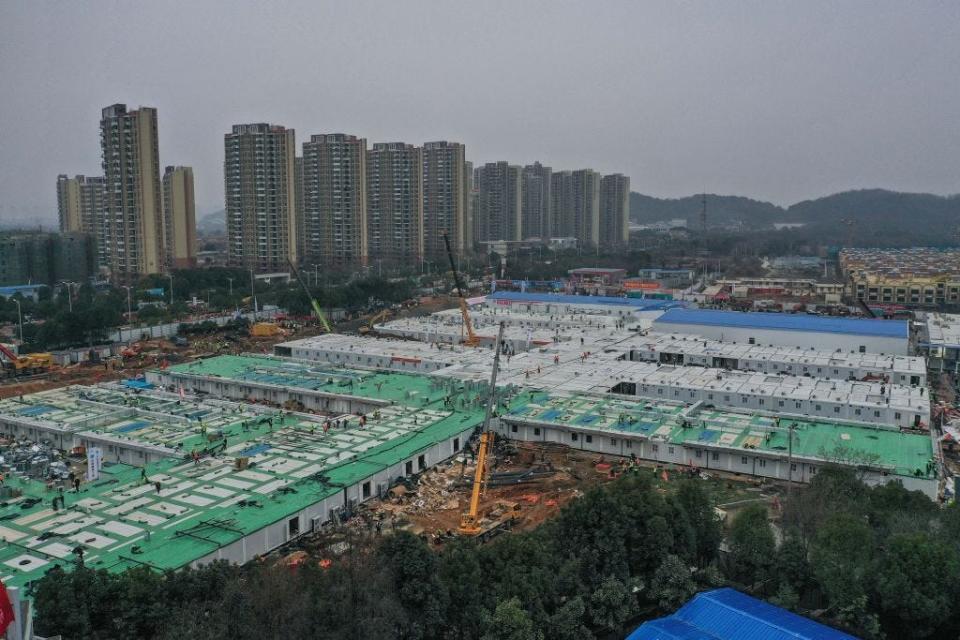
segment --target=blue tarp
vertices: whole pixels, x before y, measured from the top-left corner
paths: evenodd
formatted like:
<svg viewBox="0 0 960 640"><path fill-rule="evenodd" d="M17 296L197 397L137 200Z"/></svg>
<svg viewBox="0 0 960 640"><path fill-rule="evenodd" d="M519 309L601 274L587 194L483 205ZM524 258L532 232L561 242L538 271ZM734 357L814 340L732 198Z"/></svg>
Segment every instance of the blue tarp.
<svg viewBox="0 0 960 640"><path fill-rule="evenodd" d="M852 636L729 588L724 588L698 594L671 616L646 622L629 636L626 640L857 640Z"/></svg>
<svg viewBox="0 0 960 640"><path fill-rule="evenodd" d="M241 451L240 456L247 457L252 457L258 455L267 451L271 449L271 446L267 444L257 444Z"/></svg>
<svg viewBox="0 0 960 640"><path fill-rule="evenodd" d="M123 381L124 386L128 388L135 389L150 389L154 388L154 385L144 380L140 379L128 379Z"/></svg>
<svg viewBox="0 0 960 640"><path fill-rule="evenodd" d="M152 423L145 421L138 421L124 426L116 429L117 432L122 433L128 433L142 429L148 427Z"/></svg>
<svg viewBox="0 0 960 640"><path fill-rule="evenodd" d="M46 405L36 405L19 410L17 413L22 416L33 417L57 410L56 408Z"/></svg>
<svg viewBox="0 0 960 640"><path fill-rule="evenodd" d="M683 324L753 329L801 331L897 338L908 338L908 325L906 320L893 320L827 317L801 314L754 312L722 311L705 309L689 309L671 308L654 321L654 328L659 324Z"/></svg>

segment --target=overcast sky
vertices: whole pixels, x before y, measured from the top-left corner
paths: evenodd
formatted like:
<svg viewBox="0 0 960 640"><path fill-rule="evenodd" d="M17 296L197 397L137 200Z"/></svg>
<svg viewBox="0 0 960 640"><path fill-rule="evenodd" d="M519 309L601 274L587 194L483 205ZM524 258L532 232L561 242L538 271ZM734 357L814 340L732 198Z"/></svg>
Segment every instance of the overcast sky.
<svg viewBox="0 0 960 640"><path fill-rule="evenodd" d="M461 140L474 164L504 159L518 164L539 160L556 168L588 168L631 175L633 191L671 198L701 192L746 195L783 204L851 188L879 187L946 194L960 191L960 1L865 1L567 2L561 1L315 2L57 2L0 0L0 218L56 219L56 174L100 173L98 126L101 107L117 102L159 108L160 163L194 166L199 214L223 207L223 135L233 123L266 121L296 128L298 144L314 133L347 132L375 141Z"/></svg>

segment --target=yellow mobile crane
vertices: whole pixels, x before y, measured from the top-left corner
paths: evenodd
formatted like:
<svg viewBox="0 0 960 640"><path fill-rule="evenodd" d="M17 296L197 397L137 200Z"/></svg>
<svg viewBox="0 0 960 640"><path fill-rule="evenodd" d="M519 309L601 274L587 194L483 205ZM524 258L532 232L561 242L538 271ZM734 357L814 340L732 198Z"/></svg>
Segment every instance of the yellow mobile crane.
<svg viewBox="0 0 960 640"><path fill-rule="evenodd" d="M329 333L334 333L325 315L322 311L318 302L311 296L309 289L303 280L299 272L292 262L288 259L288 263L297 280L303 289L309 301L314 314L320 321L324 328Z"/></svg>
<svg viewBox="0 0 960 640"><path fill-rule="evenodd" d="M467 335L464 344L468 346L477 346L479 343L479 338L475 335L470 317L459 274L456 268L449 240L447 233L443 232L443 236L447 253L457 289L459 300L459 304L464 325Z"/></svg>
<svg viewBox="0 0 960 640"><path fill-rule="evenodd" d="M476 460L476 466L468 511L461 515L459 530L460 534L474 536L490 532L481 527L480 500L486 487L488 472L488 458L492 450L494 438L494 433L488 429L493 410L496 404L496 382L505 324L501 322L499 328L491 376L488 400L482 425L479 445Z"/></svg>

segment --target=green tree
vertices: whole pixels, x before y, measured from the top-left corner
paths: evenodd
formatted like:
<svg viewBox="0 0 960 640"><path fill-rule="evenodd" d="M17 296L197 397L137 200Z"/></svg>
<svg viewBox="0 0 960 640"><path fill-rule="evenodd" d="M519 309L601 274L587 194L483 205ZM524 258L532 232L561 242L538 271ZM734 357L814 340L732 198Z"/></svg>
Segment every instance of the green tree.
<svg viewBox="0 0 960 640"><path fill-rule="evenodd" d="M650 597L663 612L671 612L690 599L697 589L696 583L688 566L679 557L671 555L666 557L654 574L650 588Z"/></svg>
<svg viewBox="0 0 960 640"><path fill-rule="evenodd" d="M595 636L584 623L586 616L586 606L581 596L576 596L564 603L549 619L546 636L552 640L592 640Z"/></svg>
<svg viewBox="0 0 960 640"><path fill-rule="evenodd" d="M775 568L775 574L781 585L788 585L799 595L805 592L810 586L812 579L811 570L809 565L807 549L797 532L788 532L776 553Z"/></svg>
<svg viewBox="0 0 960 640"><path fill-rule="evenodd" d="M629 584L625 583L614 577L609 577L592 593L590 600L590 617L592 624L600 629L611 632L621 631L625 622L637 614L638 609L637 600Z"/></svg>
<svg viewBox="0 0 960 640"><path fill-rule="evenodd" d="M754 584L766 580L773 562L776 546L772 530L769 524L766 507L759 504L753 504L743 509L734 517L729 534L730 557L734 575L737 579L747 584Z"/></svg>
<svg viewBox="0 0 960 640"><path fill-rule="evenodd" d="M839 513L833 516L825 522L815 536L811 547L810 562L813 573L832 607L846 607L854 604L857 599L866 595L866 579L874 549L874 540L873 535L863 517Z"/></svg>
<svg viewBox="0 0 960 640"><path fill-rule="evenodd" d="M540 631L536 630L534 624L529 615L522 607L518 598L511 598L498 604L493 614L486 622L486 630L481 640L543 640L544 636Z"/></svg>
<svg viewBox="0 0 960 640"><path fill-rule="evenodd" d="M960 572L960 561L954 547L926 533L895 535L874 561L872 570L874 587L879 603L879 613L886 629L899 638L924 638L933 637L938 628L957 612L957 593L956 580Z"/></svg>
<svg viewBox="0 0 960 640"><path fill-rule="evenodd" d="M695 532L695 547L696 551L695 560L700 567L704 566L716 558L722 537L722 531L720 522L714 509L714 505L709 492L704 483L690 480L681 482L677 490L676 499L683 509Z"/></svg>
<svg viewBox="0 0 960 640"><path fill-rule="evenodd" d="M386 538L377 550L392 578L394 589L407 614L406 622L401 625L400 637L412 640L435 638L440 636L446 614L448 595L437 574L438 562L436 555L428 549L423 541L408 532L400 532Z"/></svg>
<svg viewBox="0 0 960 640"><path fill-rule="evenodd" d="M472 543L458 542L449 546L440 557L439 568L439 577L442 583L446 585L449 599L445 624L453 633L454 638L478 637L483 610L483 575L477 550Z"/></svg>

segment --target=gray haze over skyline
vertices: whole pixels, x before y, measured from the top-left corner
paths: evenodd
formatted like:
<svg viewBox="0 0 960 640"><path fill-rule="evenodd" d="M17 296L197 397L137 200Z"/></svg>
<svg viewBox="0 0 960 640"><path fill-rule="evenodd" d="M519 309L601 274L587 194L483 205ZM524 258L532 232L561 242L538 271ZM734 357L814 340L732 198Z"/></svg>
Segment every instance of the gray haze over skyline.
<svg viewBox="0 0 960 640"><path fill-rule="evenodd" d="M49 224L56 220L56 174L100 175L99 121L101 108L117 102L158 108L161 165L191 165L195 169L198 215L223 207L223 136L234 123L269 122L296 128L298 146L315 133L342 132L363 135L369 142L452 140L466 143L468 159L477 164L501 159L524 165L537 159L559 170L587 167L630 175L632 190L666 198L705 192L749 196L783 205L852 188L881 188L949 194L960 192L960 2L560 2L229 2L0 2L0 220L25 219Z"/></svg>

